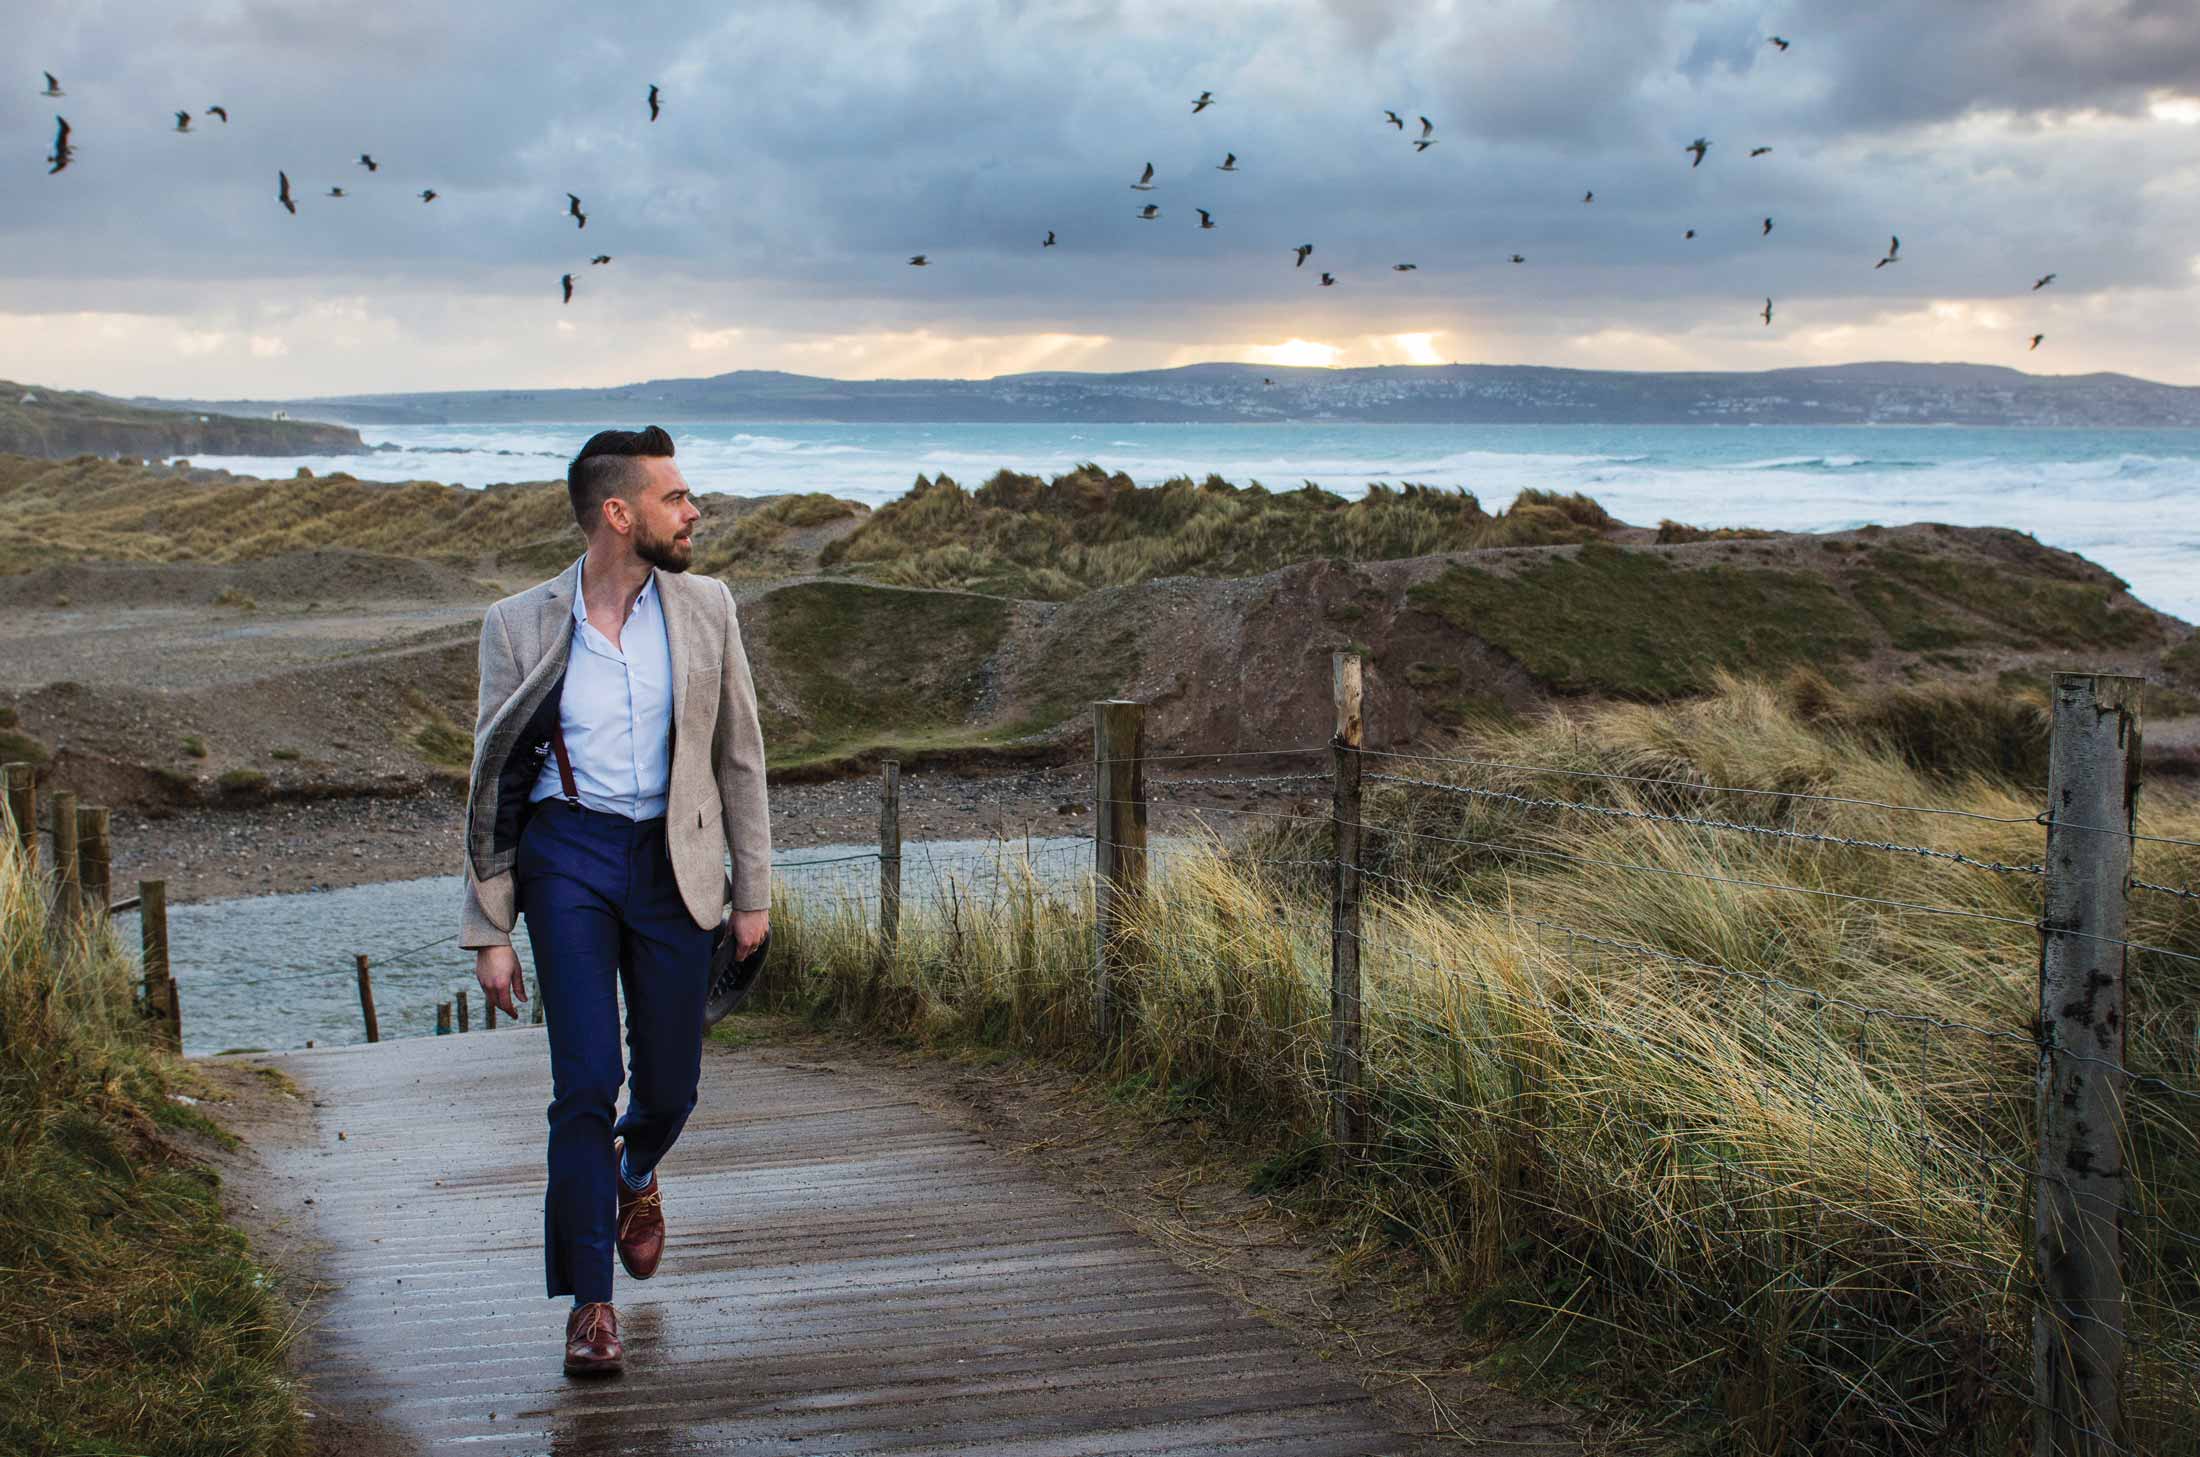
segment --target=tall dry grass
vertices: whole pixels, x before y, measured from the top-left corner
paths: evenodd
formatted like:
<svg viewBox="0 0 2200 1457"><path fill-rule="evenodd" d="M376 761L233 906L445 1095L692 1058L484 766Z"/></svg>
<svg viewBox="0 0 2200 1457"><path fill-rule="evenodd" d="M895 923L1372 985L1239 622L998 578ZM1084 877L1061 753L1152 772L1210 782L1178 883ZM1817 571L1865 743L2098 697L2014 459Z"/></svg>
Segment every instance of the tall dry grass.
<svg viewBox="0 0 2200 1457"><path fill-rule="evenodd" d="M1370 773L1413 773L1484 793L1367 783L1366 1057L1377 1135L1366 1165L1322 1194L1367 1240L1417 1251L1436 1294L1493 1343L1486 1369L1619 1397L1641 1426L1705 1450L1765 1453L2004 1451L2030 1420L2028 1242L2036 995L2035 878L1882 850L1628 818L1598 810L1685 816L1937 849L2018 867L2039 858L2038 793L1988 776L1932 771L1774 688L1728 680L1709 699L1673 708L1617 707L1478 731L1446 749L1476 766L1373 758ZM866 908L779 907L772 997L782 1006L932 1040L982 1039L1098 1066L1241 1125L1288 1169L1323 1136L1329 944L1324 872L1297 863L1327 856L1326 804L1316 785L1306 820L1164 862L1134 925L1138 955L1119 1044L1093 1041L1091 922L1083 893L1051 894L1011 864L968 894L905 910L899 954L878 967ZM2189 1101L2144 1084L2132 1091L2132 1437L2140 1451L2199 1449L2200 1277L2182 1233L2200 1237L2200 1156ZM2193 963L2134 954L2130 1063L2178 1089L2200 1090ZM2193 903L2143 895L2132 900L2134 940L2200 954ZM1959 811L1981 819L1577 776L1624 775ZM2149 844L2140 874L2167 885L2200 883L2200 851ZM2149 801L2149 832L2200 839L2200 810ZM1910 912L1842 897L1909 901L2021 922ZM1782 894L1740 882L1796 886L1838 895Z"/></svg>
<svg viewBox="0 0 2200 1457"><path fill-rule="evenodd" d="M130 966L106 931L62 933L54 927L9 831L0 837L0 1451L25 1454L150 1453L243 1457L300 1451L303 1425L283 1361L288 1322L273 1290L237 1232L224 1222L213 1174L175 1141L184 1129L219 1138L219 1129L171 1095L182 1074L150 1041L146 1022L133 1007Z"/></svg>

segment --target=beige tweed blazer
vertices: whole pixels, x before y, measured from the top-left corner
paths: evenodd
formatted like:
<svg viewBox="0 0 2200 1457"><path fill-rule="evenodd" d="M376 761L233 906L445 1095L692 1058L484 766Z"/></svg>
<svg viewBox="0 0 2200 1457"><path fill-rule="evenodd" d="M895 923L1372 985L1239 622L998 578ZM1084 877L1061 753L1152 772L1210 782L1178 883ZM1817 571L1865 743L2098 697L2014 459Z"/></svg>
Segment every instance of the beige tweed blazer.
<svg viewBox="0 0 2200 1457"><path fill-rule="evenodd" d="M716 928L724 918L729 877L734 910L769 909L771 848L765 761L753 682L730 589L716 579L653 569L671 654L674 740L666 815L670 860L681 898L697 925ZM485 615L480 642L479 697L469 792L460 946L471 948L509 944L517 916L513 867L526 800L549 750L570 650L579 559L557 577L493 604Z"/></svg>

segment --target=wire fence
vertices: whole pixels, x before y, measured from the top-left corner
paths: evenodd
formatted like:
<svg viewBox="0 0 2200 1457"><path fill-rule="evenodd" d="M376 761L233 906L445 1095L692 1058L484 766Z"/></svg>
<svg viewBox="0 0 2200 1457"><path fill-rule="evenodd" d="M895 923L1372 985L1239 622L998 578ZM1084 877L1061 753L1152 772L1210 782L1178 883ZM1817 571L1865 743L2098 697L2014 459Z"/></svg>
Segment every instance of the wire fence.
<svg viewBox="0 0 2200 1457"><path fill-rule="evenodd" d="M2014 1439L2039 1452L2195 1451L2200 1392L2200 936L2191 837L2111 821L2136 801L2135 758L2113 734L2058 749L2057 816L1515 759L1361 749L1347 742L1250 754L1330 754L1332 765L1302 774L1162 777L1164 755L1101 756L1100 835L1129 834L1150 801L1183 800L1241 830L1230 863L1272 882L1266 898L1312 953L1332 952L1323 1095L1368 1111L1363 1173L1510 1229L1532 1213L1528 1242L1585 1283L1534 1309L1551 1324L1590 1328L1654 1290L1675 1322L1715 1333L1698 1357L1732 1395L1740 1353L1758 1347L1756 1377L1800 1376L1792 1391L1758 1390L1763 1412L1787 1407L1799 1450L2006 1450ZM1285 807L1224 801L1295 787L1304 798ZM2106 779L2120 788L2075 811L2071 795ZM1633 1291L1601 1311L1597 1289Z"/></svg>

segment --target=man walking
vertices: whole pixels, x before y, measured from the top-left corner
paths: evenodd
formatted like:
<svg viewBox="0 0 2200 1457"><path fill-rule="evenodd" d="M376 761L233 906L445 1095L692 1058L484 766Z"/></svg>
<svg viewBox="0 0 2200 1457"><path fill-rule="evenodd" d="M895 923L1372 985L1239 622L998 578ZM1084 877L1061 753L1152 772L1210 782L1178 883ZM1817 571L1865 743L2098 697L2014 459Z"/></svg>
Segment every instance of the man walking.
<svg viewBox="0 0 2200 1457"><path fill-rule="evenodd" d="M527 996L510 933L524 913L547 1019L552 1075L544 1236L548 1295L570 1297L563 1369L572 1376L616 1373L624 1360L611 1296L613 1251L632 1279L653 1275L666 1237L657 1169L696 1103L714 937L728 911L735 954L746 959L768 935L770 840L764 761L754 688L731 593L720 580L687 576L696 510L664 430L598 432L583 447L566 474L572 508L586 538L586 552L559 576L491 606L481 629L479 702L469 799L461 944L477 951L476 976L487 1000L510 1016ZM632 1061L629 1107L612 1122L622 1074L618 1007L623 988Z"/></svg>

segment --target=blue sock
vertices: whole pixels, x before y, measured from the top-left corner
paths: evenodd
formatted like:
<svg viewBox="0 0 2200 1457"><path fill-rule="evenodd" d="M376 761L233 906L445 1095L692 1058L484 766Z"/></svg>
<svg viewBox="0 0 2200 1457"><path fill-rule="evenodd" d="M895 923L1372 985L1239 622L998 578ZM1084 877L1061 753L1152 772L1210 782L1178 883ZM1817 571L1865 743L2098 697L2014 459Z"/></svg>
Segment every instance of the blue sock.
<svg viewBox="0 0 2200 1457"><path fill-rule="evenodd" d="M621 1180L629 1191L638 1193L647 1188L653 1175L644 1175L638 1178L631 1171L623 1149L618 1164L618 1173Z"/></svg>

